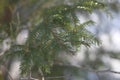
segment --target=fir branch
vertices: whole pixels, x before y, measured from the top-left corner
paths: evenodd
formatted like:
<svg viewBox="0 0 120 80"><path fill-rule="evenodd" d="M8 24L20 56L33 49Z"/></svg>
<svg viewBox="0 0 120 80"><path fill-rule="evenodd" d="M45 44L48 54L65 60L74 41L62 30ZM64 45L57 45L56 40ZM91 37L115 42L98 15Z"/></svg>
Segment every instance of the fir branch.
<svg viewBox="0 0 120 80"><path fill-rule="evenodd" d="M78 18L75 13L78 10L82 10L88 12L89 12L96 8L99 8L99 6L102 6L97 4L103 4L101 3L96 2L96 0L80 0L79 3L73 2L73 5L61 4L63 5L55 5L48 8L44 8L44 10L41 10L40 13L42 13L40 18L39 19L40 22L39 23L36 27L36 25L30 29L32 29L29 36L27 43L23 46L16 46L11 48L10 53L14 54L14 58L15 56L16 55L22 57L22 61L21 66L20 68L22 73L29 73L29 67L34 67L32 66L37 65L37 67L45 68L47 69L53 60L53 56L56 56L55 53L59 53L60 50L64 50L70 53L75 53L74 52L72 52L72 48L82 44L88 46L90 46L90 44L94 44L95 40L93 34L90 34L89 31L86 30L85 27L86 26L93 23L92 21L88 21L82 24L78 25L76 24L80 22L79 21ZM21 18L19 14L17 14L17 23L16 35L20 29L20 24L26 21L26 19L22 21L20 21ZM60 28L57 33L52 30L55 28ZM36 8L34 7L33 11L37 9L39 5L40 6L44 6L42 5L40 5L37 3L36 2L37 6ZM30 15L32 10L30 10L28 14L29 15ZM13 31L12 29L12 25L11 27L11 31ZM39 63L39 61L40 59L41 63ZM83 41L81 40L79 39L83 39ZM10 33L13 34L13 33L14 32ZM45 72L44 69L43 72ZM18 53L16 54L13 53ZM47 0L49 1L51 0ZM61 28L61 32L60 30ZM28 50L29 48L29 52Z"/></svg>

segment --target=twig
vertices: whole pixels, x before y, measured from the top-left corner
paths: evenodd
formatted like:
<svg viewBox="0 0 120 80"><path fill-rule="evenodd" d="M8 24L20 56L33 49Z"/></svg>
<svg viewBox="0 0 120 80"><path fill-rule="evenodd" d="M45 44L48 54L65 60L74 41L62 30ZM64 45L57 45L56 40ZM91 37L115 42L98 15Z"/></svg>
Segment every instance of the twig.
<svg viewBox="0 0 120 80"><path fill-rule="evenodd" d="M24 78L20 78L20 80L39 80L37 79L32 77L31 71L31 67L30 70L30 71L28 76Z"/></svg>
<svg viewBox="0 0 120 80"><path fill-rule="evenodd" d="M111 73L120 74L120 72L111 70L110 69L102 70L95 70L84 67L75 67L83 70L86 70L90 72L101 73L110 72Z"/></svg>
<svg viewBox="0 0 120 80"><path fill-rule="evenodd" d="M41 80L45 80L44 74L40 68L39 67L39 71L40 73L42 78L41 79Z"/></svg>
<svg viewBox="0 0 120 80"><path fill-rule="evenodd" d="M85 67L76 66L64 65L60 65L60 66L64 66L68 67L66 66L76 68L87 71L91 72L100 73L110 72L111 73L120 74L120 72L111 70L110 69L102 70L96 70Z"/></svg>
<svg viewBox="0 0 120 80"><path fill-rule="evenodd" d="M31 69L28 77L28 80L31 80L32 76L31 78Z"/></svg>
<svg viewBox="0 0 120 80"><path fill-rule="evenodd" d="M96 73L97 79L100 80L100 78L99 73Z"/></svg>
<svg viewBox="0 0 120 80"><path fill-rule="evenodd" d="M27 78L20 78L20 80L39 80L35 78L27 79L29 78Z"/></svg>
<svg viewBox="0 0 120 80"><path fill-rule="evenodd" d="M58 78L64 78L66 76L57 76L55 77L46 77L46 79L52 79L55 78L53 79Z"/></svg>
<svg viewBox="0 0 120 80"><path fill-rule="evenodd" d="M120 74L120 72L114 71L107 69L109 70L100 70L99 72L99 70L95 72L100 73L102 73L105 72L103 73L108 72L118 74Z"/></svg>
<svg viewBox="0 0 120 80"><path fill-rule="evenodd" d="M19 27L21 22L20 19L20 15L18 11L16 15L17 15L17 19L18 25Z"/></svg>
<svg viewBox="0 0 120 80"><path fill-rule="evenodd" d="M0 58L3 54L4 56L4 53L6 53L1 51L0 54Z"/></svg>
<svg viewBox="0 0 120 80"><path fill-rule="evenodd" d="M10 74L10 73L7 68L3 65L2 64L2 69L3 67L8 74L8 76L10 80L14 80Z"/></svg>

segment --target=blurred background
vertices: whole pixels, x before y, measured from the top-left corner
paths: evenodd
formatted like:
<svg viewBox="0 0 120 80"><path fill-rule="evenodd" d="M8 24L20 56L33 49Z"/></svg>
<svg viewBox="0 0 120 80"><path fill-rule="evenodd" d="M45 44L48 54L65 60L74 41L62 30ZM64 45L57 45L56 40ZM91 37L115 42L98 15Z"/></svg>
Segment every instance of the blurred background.
<svg viewBox="0 0 120 80"><path fill-rule="evenodd" d="M109 72L102 72L95 74L97 73L93 71L89 71L92 69L95 70L107 70L109 69L115 71L120 72L120 0L97 0L104 3L107 5L106 10L109 10L105 12L105 11L100 10L94 10L93 13L89 14L82 12L78 14L75 14L79 17L80 23L82 23L88 20L93 20L95 23L95 25L85 27L87 28L87 29L97 36L98 39L100 39L101 43L99 46L93 45L89 48L84 47L86 46L81 46L79 51L74 55L69 55L64 52L60 52L62 53L58 55L58 61L62 62L63 67L56 65L54 66L51 72L53 72L48 76L59 76L63 75L66 77L51 78L47 78L47 80L120 80L120 74L112 73L108 71ZM20 0L18 3L17 0L8 3L3 0L0 1L0 15L4 15L6 16L3 20L1 16L0 19L1 24L4 24L4 22L9 22L11 18L12 13L14 15L13 20L16 26L20 26L12 33L19 33L16 38L16 43L19 44L24 44L28 36L29 30L28 32L27 28L32 28L31 26L40 22L39 19L42 15L39 15L44 8L47 8L51 6L64 3L69 4L70 4L75 1L73 0L28 0ZM20 59L18 58L12 58L14 59L6 60L5 66L6 64L8 68L10 73L14 80L19 80L20 74L19 76L20 70L19 72ZM1 36L1 42L0 49L1 47L1 52L0 54L3 54L9 49L11 41L8 37L3 31L0 35ZM2 13L2 8L1 8L3 4L8 4L7 6L11 6L10 10L6 7L6 13ZM7 79L2 79L2 71L6 70L2 66L1 68L0 75L0 80L9 80ZM87 68L88 69L83 70L75 67L79 67L79 66ZM5 77L9 75L7 74L3 75L5 76ZM2 31L2 27L1 29L0 31ZM90 70L86 70L89 69L91 69Z"/></svg>
<svg viewBox="0 0 120 80"><path fill-rule="evenodd" d="M91 68L99 70L103 70L110 69L116 71L120 71L120 38L120 19L120 1L118 0L104 0L105 2L108 6L108 9L109 11L107 16L106 13L102 11L98 11L96 10L90 15L89 15L89 19L91 19L97 23L93 26L89 26L86 28L92 32L101 40L102 44L99 46L94 46L94 45L90 48L89 49L82 46L80 50L77 54L77 55L73 57L74 56L66 56L71 64L76 66L81 65L87 65L88 68ZM78 77L74 76L75 79L71 79L74 80L119 80L120 78L120 74L116 74L108 72L103 73L99 73L99 76L95 74L97 73L91 72L87 72L86 74L86 78L84 78L84 76L80 70L78 74L80 75ZM86 14L78 14L78 18L79 17L81 22L83 22L87 20L88 19L88 15L87 17ZM80 77L82 76L83 78Z"/></svg>

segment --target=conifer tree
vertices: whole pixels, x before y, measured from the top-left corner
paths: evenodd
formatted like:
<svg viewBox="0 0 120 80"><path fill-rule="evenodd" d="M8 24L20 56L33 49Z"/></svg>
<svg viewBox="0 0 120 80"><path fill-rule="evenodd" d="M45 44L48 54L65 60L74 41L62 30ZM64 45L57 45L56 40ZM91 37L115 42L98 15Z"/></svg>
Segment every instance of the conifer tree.
<svg viewBox="0 0 120 80"><path fill-rule="evenodd" d="M83 45L90 48L91 44L98 44L99 42L95 36L89 31L85 28L85 27L89 25L93 25L95 23L91 20L87 21L81 24L76 14L77 14L83 11L90 14L92 13L94 9L100 9L104 8L104 4L99 2L95 0L68 0L68 2L65 2L65 0L62 0L61 2L58 0L49 0L43 1L35 0L37 1L31 0L28 1L29 5L27 6L32 5L37 6L39 7L35 8L32 6L32 12L28 10L29 18L28 17L24 19L24 17L19 16L20 18L20 24L17 23L19 22L15 20L19 18L13 15L12 21L8 23L10 24L9 25L1 24L0 26L1 30L0 34L2 34L0 37L1 37L1 41L5 39L4 34L6 37L10 37L11 38L13 42L11 47L2 57L6 58L11 57L19 57L21 58L21 62L20 69L22 74L29 74L32 68L34 67L38 70L40 70L44 73L50 72L50 68L54 65L56 57L56 55L58 55L60 51L64 51L69 54L75 54L75 53L81 45ZM26 28L29 30L29 35L27 40L25 44L24 45L16 44L14 42L20 30L22 25L29 22L30 22L33 24L29 27ZM22 0L15 4L21 3L25 0L22 1ZM12 23L16 21L16 25L15 23ZM1 7L0 10L3 10ZM17 14L17 11L16 13L13 14ZM40 3L38 4L37 4L38 2ZM9 26L9 30L8 28ZM13 32L14 30L14 34Z"/></svg>

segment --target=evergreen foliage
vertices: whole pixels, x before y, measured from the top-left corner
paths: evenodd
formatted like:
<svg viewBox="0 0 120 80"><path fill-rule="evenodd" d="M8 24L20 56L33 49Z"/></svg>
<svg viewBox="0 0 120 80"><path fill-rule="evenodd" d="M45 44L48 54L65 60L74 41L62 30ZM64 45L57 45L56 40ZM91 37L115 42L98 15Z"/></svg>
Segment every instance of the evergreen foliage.
<svg viewBox="0 0 120 80"><path fill-rule="evenodd" d="M12 57L18 56L16 57L21 57L22 62L21 63L21 67L20 69L22 74L26 73L27 74L30 72L33 67L35 67L39 70L40 69L44 72L49 72L50 70L50 68L54 63L56 55L61 51L65 51L69 54L74 54L78 49L81 45L83 45L87 47L90 47L91 44L97 44L99 43L97 39L92 33L88 31L85 27L89 25L93 25L94 23L94 22L90 20L83 23L81 23L76 15L77 12L85 11L86 13L90 13L95 9L99 9L104 7L105 6L101 3L95 0L77 0L79 1L74 1L74 3L72 4L65 4L55 5L48 8L43 8L45 9L41 12L41 16L43 16L39 19L40 21L38 24L33 26L30 30L29 36L27 41L25 45L20 45L12 44L11 48L5 56L7 55L9 57L14 56ZM18 34L17 32L16 34Z"/></svg>

